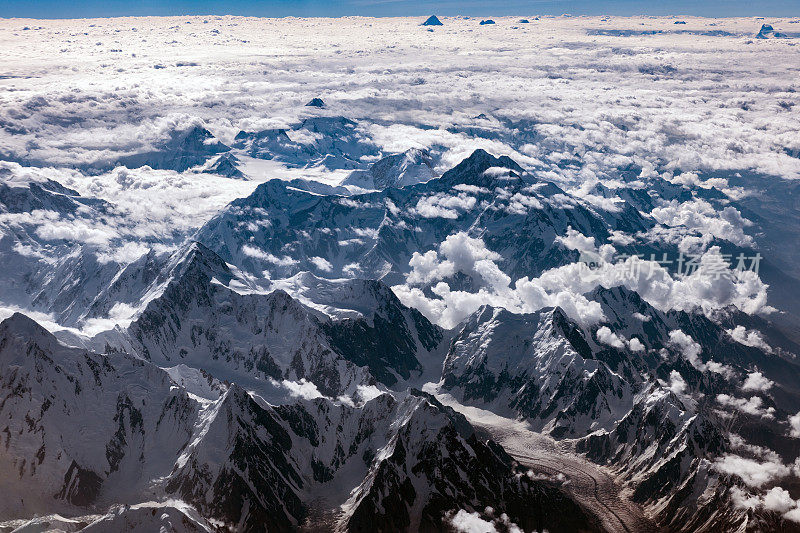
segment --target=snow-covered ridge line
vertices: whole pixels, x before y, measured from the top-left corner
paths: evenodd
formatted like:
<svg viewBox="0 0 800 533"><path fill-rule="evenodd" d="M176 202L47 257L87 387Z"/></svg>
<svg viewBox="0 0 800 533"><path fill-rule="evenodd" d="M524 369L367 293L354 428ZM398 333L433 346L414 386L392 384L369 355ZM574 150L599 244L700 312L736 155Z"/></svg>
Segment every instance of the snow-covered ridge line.
<svg viewBox="0 0 800 533"><path fill-rule="evenodd" d="M454 508L483 509L497 492L507 495L504 503L493 503L518 521L538 520L552 525L593 523L559 490L520 476L509 457L494 443L479 441L470 425L429 396L417 391L379 395L357 408L321 398L275 407L260 403L238 384L225 385L225 391L217 400L196 401L157 367L120 353L96 354L60 345L52 335L23 315L16 315L0 323L0 358L4 363L0 389L6 398L0 405L0 413L9 414L13 427L0 458L13 471L23 473L23 479L6 479L15 497L3 502L0 519L27 516L32 500L77 517L88 508L102 509L113 506L107 515L61 521L68 527L109 528L119 522L146 529L148 524L179 519L189 531L240 527L248 530L265 525L281 531L312 521L307 509L324 494L331 505L342 502L341 528L356 531L375 514L388 525L399 518L410 524L436 525ZM571 510L570 518L546 515L521 504L533 494L543 502ZM402 514L388 513L377 494L394 498ZM64 487L52 496L46 487L57 487L62 479ZM241 495L246 493L251 505L242 507ZM91 425L79 417L91 414ZM76 424L85 431L70 431Z"/></svg>

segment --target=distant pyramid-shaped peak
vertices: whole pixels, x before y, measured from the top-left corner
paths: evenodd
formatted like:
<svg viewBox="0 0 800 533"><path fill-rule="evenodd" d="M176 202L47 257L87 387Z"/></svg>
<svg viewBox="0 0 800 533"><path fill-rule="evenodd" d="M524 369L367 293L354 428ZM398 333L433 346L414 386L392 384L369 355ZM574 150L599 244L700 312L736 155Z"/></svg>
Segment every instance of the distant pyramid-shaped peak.
<svg viewBox="0 0 800 533"><path fill-rule="evenodd" d="M446 182L454 184L468 184L482 186L492 186L499 180L505 182L519 180L525 172L523 168L507 156L496 157L481 149L477 149L467 158L453 168L443 174L441 178L442 182Z"/></svg>
<svg viewBox="0 0 800 533"><path fill-rule="evenodd" d="M441 21L439 20L437 16L433 15L432 15L421 25L426 26L441 26L443 25Z"/></svg>
<svg viewBox="0 0 800 533"><path fill-rule="evenodd" d="M763 24L760 30L756 36L756 38L760 39L777 38L781 38L787 36L779 32L775 31L773 26L769 24Z"/></svg>
<svg viewBox="0 0 800 533"><path fill-rule="evenodd" d="M229 153L225 153L217 157L218 158L202 172L206 173L217 174L226 177L240 179L246 179L245 175L239 170L237 166L239 159Z"/></svg>
<svg viewBox="0 0 800 533"><path fill-rule="evenodd" d="M304 106L309 107L325 108L325 104L321 98L316 97L311 100Z"/></svg>

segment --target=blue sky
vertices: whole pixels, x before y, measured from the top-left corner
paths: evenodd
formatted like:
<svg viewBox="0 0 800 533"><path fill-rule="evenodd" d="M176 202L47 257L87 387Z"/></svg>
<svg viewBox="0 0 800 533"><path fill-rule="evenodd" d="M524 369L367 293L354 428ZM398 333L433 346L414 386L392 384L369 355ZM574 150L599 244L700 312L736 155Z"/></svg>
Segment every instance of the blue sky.
<svg viewBox="0 0 800 533"><path fill-rule="evenodd" d="M0 0L0 17L75 18L136 15L151 15L228 14L281 17L286 16L332 16L355 15L378 16L421 16L429 14L487 16L549 14L599 14L622 15L645 14L658 15L675 14L719 17L730 16L800 16L800 0L772 0L768 1L740 0L559 0L456 1L428 2L412 0L267 0L256 1L236 0L96 0L80 1L58 0Z"/></svg>

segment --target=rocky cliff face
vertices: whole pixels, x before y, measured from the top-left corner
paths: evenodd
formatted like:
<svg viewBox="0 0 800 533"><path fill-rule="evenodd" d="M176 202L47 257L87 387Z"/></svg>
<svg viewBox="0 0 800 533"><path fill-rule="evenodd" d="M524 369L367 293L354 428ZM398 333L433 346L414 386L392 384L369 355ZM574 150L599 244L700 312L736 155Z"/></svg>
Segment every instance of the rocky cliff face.
<svg viewBox="0 0 800 533"><path fill-rule="evenodd" d="M189 440L197 419L198 403L182 390L175 387L166 372L152 365L122 353L98 354L61 345L51 334L27 317L17 314L0 323L0 358L3 364L0 380L0 415L3 421L3 445L0 457L6 471L14 474L2 479L10 498L3 499L2 514L6 517L31 511L93 509L116 502L134 502L151 491L150 483Z"/></svg>
<svg viewBox="0 0 800 533"><path fill-rule="evenodd" d="M610 369L606 363L593 357L589 346L577 328L559 308L547 309L528 315L513 314L505 310L484 307L467 319L452 341L443 369L443 386L466 403L490 406L493 410L506 415L521 416L535 421L535 427L560 437L584 435L599 429L608 429L628 410L634 388Z"/></svg>
<svg viewBox="0 0 800 533"><path fill-rule="evenodd" d="M215 400L199 398L176 385L165 371L123 353L112 352L102 355L62 345L49 333L24 315L15 315L0 324L0 357L4 370L0 384L0 417L6 421L0 458L10 475L2 483L13 497L5 500L0 512L3 518L46 509L71 513L104 508L113 502L130 504L93 520L89 530L124 526L139 530L167 522L186 531L225 529L291 531L302 525L313 525L320 500L340 508L337 527L344 530L434 530L443 527L449 514L460 509L479 510L492 505L521 523L592 526L593 520L554 486L526 477L498 445L480 439L465 420L423 393L382 394L358 406L322 398L274 407L233 383ZM572 511L568 519L541 511L544 507ZM140 503L178 497L180 504ZM534 509L526 505L528 498L538 503Z"/></svg>

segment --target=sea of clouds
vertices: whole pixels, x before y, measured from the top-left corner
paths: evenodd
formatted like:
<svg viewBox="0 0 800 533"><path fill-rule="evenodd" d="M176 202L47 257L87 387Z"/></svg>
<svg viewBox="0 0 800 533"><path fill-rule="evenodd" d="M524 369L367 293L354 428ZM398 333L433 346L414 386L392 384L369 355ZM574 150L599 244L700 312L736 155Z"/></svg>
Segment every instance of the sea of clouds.
<svg viewBox="0 0 800 533"><path fill-rule="evenodd" d="M749 193L720 176L763 175L792 180L800 177L798 93L795 19L770 20L788 39L755 39L761 18L713 19L663 17L529 17L529 25L509 16L485 27L469 17L443 18L444 27L426 28L416 18L271 19L210 16L81 20L0 20L0 40L4 60L0 70L0 168L6 179L55 180L85 196L108 201L114 208L101 214L88 208L65 219L48 212L5 214L0 223L32 226L39 237L71 240L98 248L101 261L129 262L149 249L172 250L231 200L248 195L261 180L306 177L337 184L347 173L320 168L296 169L273 161L246 167L252 181L233 180L211 174L167 170L111 168L117 158L153 150L173 132L199 123L228 145L240 130L286 127L318 112L302 105L315 96L326 100L326 113L356 119L359 133L386 154L417 147L437 151L439 173L455 165L477 148L511 157L528 170L603 209L615 209L616 199L597 195L595 187L618 188L620 169L635 169L642 179L657 177L698 190L715 188L727 195L715 205L704 199L665 202L648 214L661 224L655 237L686 249L707 249L714 238L753 247L752 222L735 207L720 207ZM484 301L523 311L560 303L587 324L599 320L597 308L576 295L591 288L567 266L534 279L509 280L481 244L460 239L414 257L409 283L394 290L439 322L450 327ZM660 271L655 279L625 281L660 308L738 304L752 312L765 308L764 288L751 278L712 283L698 279L674 280ZM440 288L435 298L424 297L413 285L445 277L453 267L452 253L472 262L464 267L486 283L482 293L465 294ZM451 196L427 198L415 207L418 217L452 217L475 207L469 190ZM623 267L610 266L598 274L604 284L623 281ZM595 250L610 243L590 243Z"/></svg>

